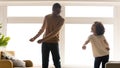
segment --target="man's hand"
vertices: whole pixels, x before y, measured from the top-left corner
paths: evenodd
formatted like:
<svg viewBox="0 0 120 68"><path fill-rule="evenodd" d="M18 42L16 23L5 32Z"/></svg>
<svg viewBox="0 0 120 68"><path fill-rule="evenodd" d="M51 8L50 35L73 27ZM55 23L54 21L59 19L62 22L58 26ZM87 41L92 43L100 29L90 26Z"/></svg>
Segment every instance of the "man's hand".
<svg viewBox="0 0 120 68"><path fill-rule="evenodd" d="M39 43L39 44L43 42L43 40L41 39L36 42Z"/></svg>
<svg viewBox="0 0 120 68"><path fill-rule="evenodd" d="M33 42L35 39L33 38L32 37L29 41Z"/></svg>
<svg viewBox="0 0 120 68"><path fill-rule="evenodd" d="M85 51L86 48L85 44L84 46L83 44L82 49L84 49Z"/></svg>

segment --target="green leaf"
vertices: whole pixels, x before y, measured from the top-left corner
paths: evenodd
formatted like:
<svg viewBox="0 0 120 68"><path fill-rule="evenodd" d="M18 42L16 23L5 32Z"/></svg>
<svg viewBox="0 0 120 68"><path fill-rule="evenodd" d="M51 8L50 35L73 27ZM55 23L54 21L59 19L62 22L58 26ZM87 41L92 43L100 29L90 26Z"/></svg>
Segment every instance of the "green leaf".
<svg viewBox="0 0 120 68"><path fill-rule="evenodd" d="M4 38L4 35L1 35L0 42L2 42Z"/></svg>
<svg viewBox="0 0 120 68"><path fill-rule="evenodd" d="M0 46L7 46L8 42L10 39L10 37L6 37L3 35L1 35L0 40Z"/></svg>

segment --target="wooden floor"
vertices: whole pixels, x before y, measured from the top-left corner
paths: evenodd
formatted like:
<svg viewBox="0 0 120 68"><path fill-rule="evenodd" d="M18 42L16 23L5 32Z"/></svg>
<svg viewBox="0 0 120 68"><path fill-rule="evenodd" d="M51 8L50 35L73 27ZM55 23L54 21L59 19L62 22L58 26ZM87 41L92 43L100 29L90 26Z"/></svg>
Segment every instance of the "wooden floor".
<svg viewBox="0 0 120 68"><path fill-rule="evenodd" d="M92 67L61 67L64 68L94 68ZM43 68L41 67L37 67L39 66L35 67L24 67L27 68ZM24 68L22 67L13 67L16 68ZM51 68L56 68L54 67L48 67Z"/></svg>
<svg viewBox="0 0 120 68"><path fill-rule="evenodd" d="M43 68L41 67L24 67L27 68ZM93 68L91 67L76 67L79 68ZM77 68L75 67L61 67L64 68ZM16 68L25 68L23 67L13 67ZM56 68L54 67L49 67L52 68Z"/></svg>
<svg viewBox="0 0 120 68"><path fill-rule="evenodd" d="M80 67L76 66L64 66L64 65L60 68L95 68L92 66L78 66ZM42 68L42 66L34 66L32 67L24 67L27 68ZM47 67L49 68L55 68L53 64L52 66ZM22 67L13 67L16 68L24 68ZM101 68L101 66L99 67Z"/></svg>

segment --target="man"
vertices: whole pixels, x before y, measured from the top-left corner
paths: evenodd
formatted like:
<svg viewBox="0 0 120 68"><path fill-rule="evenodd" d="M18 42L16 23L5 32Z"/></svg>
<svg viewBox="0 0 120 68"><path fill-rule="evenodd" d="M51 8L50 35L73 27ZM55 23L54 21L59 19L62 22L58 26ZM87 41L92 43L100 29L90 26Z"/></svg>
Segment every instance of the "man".
<svg viewBox="0 0 120 68"><path fill-rule="evenodd" d="M49 60L49 54L51 50L51 52L55 68L61 68L60 60L59 49L58 43L59 41L59 34L60 30L62 27L64 23L64 19L60 16L61 9L61 5L59 3L55 3L52 8L52 14L46 15L44 19L44 22L42 27L36 35L32 38L29 40L32 42L37 38L45 31L43 38L37 41L38 43L42 43L42 68L48 68Z"/></svg>

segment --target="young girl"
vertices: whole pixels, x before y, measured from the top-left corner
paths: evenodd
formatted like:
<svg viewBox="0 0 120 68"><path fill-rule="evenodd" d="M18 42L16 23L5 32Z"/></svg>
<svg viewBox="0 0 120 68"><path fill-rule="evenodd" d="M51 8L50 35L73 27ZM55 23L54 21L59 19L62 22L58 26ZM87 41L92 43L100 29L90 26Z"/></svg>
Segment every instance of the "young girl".
<svg viewBox="0 0 120 68"><path fill-rule="evenodd" d="M93 33L93 34L89 36L87 41L83 44L82 49L86 49L86 46L90 41L92 45L93 56L95 57L94 64L94 68L99 68L101 63L102 63L102 68L105 68L105 64L108 62L109 58L109 51L110 49L108 44L104 36L105 29L104 28L103 24L100 22L96 21L96 23L95 21L91 28L91 30Z"/></svg>

